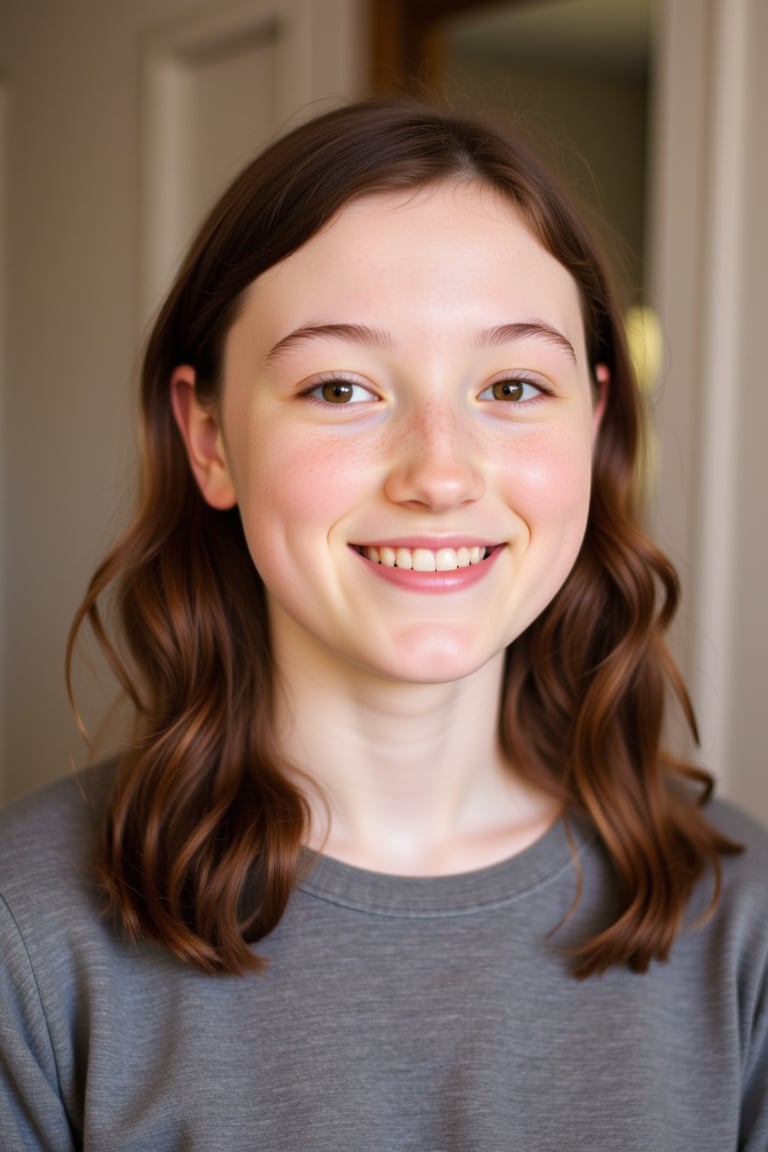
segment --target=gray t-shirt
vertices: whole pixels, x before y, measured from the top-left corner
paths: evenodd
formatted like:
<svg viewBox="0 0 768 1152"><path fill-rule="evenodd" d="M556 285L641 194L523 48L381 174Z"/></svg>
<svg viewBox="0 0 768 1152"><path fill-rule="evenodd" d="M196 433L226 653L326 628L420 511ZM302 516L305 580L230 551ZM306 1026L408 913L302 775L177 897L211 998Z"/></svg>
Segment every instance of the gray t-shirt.
<svg viewBox="0 0 768 1152"><path fill-rule="evenodd" d="M724 860L724 888L718 911L705 927L692 927L709 902L711 883L701 884L668 964L654 964L644 976L617 969L577 983L562 949L608 922L614 889L603 854L586 828L575 829L585 891L577 914L555 932L574 900L575 872L568 840L559 824L528 850L505 862L473 873L430 879L373 874L321 857L295 892L281 924L257 949L270 961L267 975L206 976L184 966L156 944L129 945L101 914L90 863L100 814L103 771L58 784L0 816L0 1143L7 1152L30 1149L141 1152L546 1152L765 1152L768 1148L768 836L726 805L712 805L710 817L749 848L744 856Z"/></svg>

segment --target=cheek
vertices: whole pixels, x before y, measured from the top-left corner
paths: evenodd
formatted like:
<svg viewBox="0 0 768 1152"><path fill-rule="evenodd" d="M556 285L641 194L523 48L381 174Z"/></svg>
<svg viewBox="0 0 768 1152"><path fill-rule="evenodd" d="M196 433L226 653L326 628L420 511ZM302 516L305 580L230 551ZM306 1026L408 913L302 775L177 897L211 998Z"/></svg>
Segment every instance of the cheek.
<svg viewBox="0 0 768 1152"><path fill-rule="evenodd" d="M517 574L524 605L524 627L540 615L559 592L573 568L582 546L588 518L591 486L591 447L579 437L564 436L548 436L535 445L531 443L524 452L516 453L514 466L508 469L504 481L504 500L524 525L524 529L516 540ZM515 623L519 634L522 621L518 618Z"/></svg>
<svg viewBox="0 0 768 1152"><path fill-rule="evenodd" d="M238 457L246 463L236 478L241 514L254 558L265 550L306 547L312 542L309 533L327 535L335 522L353 506L357 495L367 487L371 474L371 464L359 450L350 451L350 445L321 435L303 435L298 437L279 433L269 436L250 437L247 454Z"/></svg>
<svg viewBox="0 0 768 1152"><path fill-rule="evenodd" d="M582 532L588 509L591 479L591 444L588 439L567 434L553 435L530 436L522 443L515 446L514 453L502 468L502 483L508 500L528 523L532 533L550 524L562 531L572 524L574 531Z"/></svg>

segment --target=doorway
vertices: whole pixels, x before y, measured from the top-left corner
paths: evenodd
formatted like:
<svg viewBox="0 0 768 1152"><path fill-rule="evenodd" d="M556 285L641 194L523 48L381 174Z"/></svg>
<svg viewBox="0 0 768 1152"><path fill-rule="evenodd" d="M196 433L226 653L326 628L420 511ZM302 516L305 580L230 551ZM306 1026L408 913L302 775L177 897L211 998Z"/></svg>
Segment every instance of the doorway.
<svg viewBox="0 0 768 1152"><path fill-rule="evenodd" d="M607 250L626 307L646 303L648 295L648 127L652 93L655 0L509 0L393 0L380 0L373 8L373 76L379 92L406 91L445 101L458 110L480 110L509 122L528 135L588 213Z"/></svg>

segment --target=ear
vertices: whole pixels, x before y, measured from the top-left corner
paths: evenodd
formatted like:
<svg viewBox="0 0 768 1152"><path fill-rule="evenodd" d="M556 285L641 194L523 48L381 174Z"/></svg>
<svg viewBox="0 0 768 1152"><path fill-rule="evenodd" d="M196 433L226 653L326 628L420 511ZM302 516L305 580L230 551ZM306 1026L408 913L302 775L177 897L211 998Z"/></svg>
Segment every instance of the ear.
<svg viewBox="0 0 768 1152"><path fill-rule="evenodd" d="M610 385L610 370L605 364L599 364L595 366L594 375L597 386L594 399L592 421L593 443L597 438L607 403Z"/></svg>
<svg viewBox="0 0 768 1152"><path fill-rule="evenodd" d="M171 401L174 417L185 445L190 467L205 501L214 508L221 510L233 507L238 501L227 462L225 449L218 420L215 414L201 404L196 393L194 369L186 364L176 368L171 379Z"/></svg>

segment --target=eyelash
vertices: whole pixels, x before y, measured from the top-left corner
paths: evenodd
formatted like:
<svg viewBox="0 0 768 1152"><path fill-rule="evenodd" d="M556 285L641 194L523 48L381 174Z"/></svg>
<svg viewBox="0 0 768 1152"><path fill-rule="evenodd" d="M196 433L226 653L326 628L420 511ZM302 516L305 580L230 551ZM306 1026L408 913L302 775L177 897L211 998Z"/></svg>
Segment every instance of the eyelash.
<svg viewBox="0 0 768 1152"><path fill-rule="evenodd" d="M300 394L304 397L324 407L350 407L357 404L378 401L379 397L371 389L354 379L340 375L331 375L317 382ZM479 400L488 401L492 400L515 406L531 404L550 394L549 390L540 383L523 376L508 376L494 381L483 389L478 395ZM321 396L322 391L330 387L351 389L351 397L356 392L366 394L363 398L340 400L336 403ZM494 388L510 388L533 389L534 395L517 397L492 395Z"/></svg>
<svg viewBox="0 0 768 1152"><path fill-rule="evenodd" d="M521 405L534 403L543 397L550 394L543 384L523 376L510 376L495 380L481 391L478 396L479 400L490 399L513 405ZM511 387L515 388L534 389L535 395L527 397L523 396L518 398L507 396L485 396L496 388Z"/></svg>
<svg viewBox="0 0 768 1152"><path fill-rule="evenodd" d="M339 375L332 375L317 382L310 388L301 393L302 396L325 407L344 407L379 399L371 389L354 379ZM319 394L323 389L336 386L367 393L365 399L361 399L342 401L336 404L331 400L327 400Z"/></svg>

